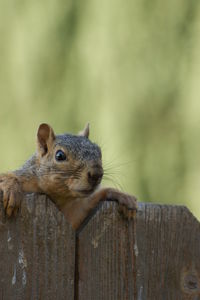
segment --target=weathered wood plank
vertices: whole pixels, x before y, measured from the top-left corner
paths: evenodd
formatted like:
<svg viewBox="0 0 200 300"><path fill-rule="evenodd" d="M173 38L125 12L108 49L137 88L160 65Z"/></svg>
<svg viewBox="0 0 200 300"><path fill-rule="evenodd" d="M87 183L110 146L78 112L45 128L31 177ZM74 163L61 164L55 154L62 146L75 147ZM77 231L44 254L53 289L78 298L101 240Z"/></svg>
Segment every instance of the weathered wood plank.
<svg viewBox="0 0 200 300"><path fill-rule="evenodd" d="M59 212L52 202L45 197L31 194L26 196L22 203L21 210L18 217L5 220L1 209L0 224L0 300L44 299L68 299L70 300L74 298L74 277L75 255L75 234L65 220L63 215Z"/></svg>
<svg viewBox="0 0 200 300"><path fill-rule="evenodd" d="M107 203L102 205L97 212L79 234L78 243L78 254L79 276L79 286L78 299L85 299L92 300L107 299L111 300L122 299L132 299L136 293L136 277L135 262L134 239L134 221L130 221L130 223L119 216L116 203Z"/></svg>
<svg viewBox="0 0 200 300"><path fill-rule="evenodd" d="M27 195L22 202L21 212L16 219L4 219L3 210L0 209L0 299L4 300L17 299L67 299L102 300L139 299L168 299L172 300L187 299L200 300L200 224L185 207L144 204L140 203L136 218L129 221L123 218L118 212L118 207L116 203L108 202L103 203L89 221L76 236L61 214L45 196ZM74 278L76 282L74 290Z"/></svg>
<svg viewBox="0 0 200 300"><path fill-rule="evenodd" d="M104 203L79 234L77 248L78 253L77 257L78 269L78 299L104 300L127 299L142 299L152 300L159 299L163 300L200 299L200 224L185 207L171 206L165 206L141 203L135 220L127 221L118 213L117 205L114 203Z"/></svg>
<svg viewBox="0 0 200 300"><path fill-rule="evenodd" d="M200 224L193 216L186 207L176 206L170 206L146 204L141 204L137 217L136 236L137 257L136 261L137 277L137 283L138 299L169 299L200 299Z"/></svg>

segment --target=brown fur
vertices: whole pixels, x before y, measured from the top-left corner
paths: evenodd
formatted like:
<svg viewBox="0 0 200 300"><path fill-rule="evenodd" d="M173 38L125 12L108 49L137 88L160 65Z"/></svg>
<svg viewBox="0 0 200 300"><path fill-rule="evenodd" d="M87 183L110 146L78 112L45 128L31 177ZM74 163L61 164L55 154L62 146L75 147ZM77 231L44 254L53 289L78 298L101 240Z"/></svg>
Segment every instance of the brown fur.
<svg viewBox="0 0 200 300"><path fill-rule="evenodd" d="M35 192L44 193L49 196L52 200L63 213L74 229L77 229L88 215L96 206L101 200L116 200L122 206L134 213L137 207L137 202L135 197L121 192L115 189L109 188L98 189L103 171L100 150L98 146L87 141L89 133L89 125L80 133L80 138L76 137L77 143L77 150L72 150L68 149L67 142L62 142L61 136L55 136L53 129L48 124L41 124L38 130L37 137L37 152L30 160L26 162L22 168L16 171L0 175L0 188L3 192L3 200L5 209L8 216L16 215L23 192ZM87 147L90 152L91 157L83 159L83 154L81 151L78 157L76 151L80 150L80 145ZM65 154L67 159L61 162L56 161L55 156L58 150L62 150ZM96 175L95 185L92 180ZM97 153L94 157L94 152Z"/></svg>

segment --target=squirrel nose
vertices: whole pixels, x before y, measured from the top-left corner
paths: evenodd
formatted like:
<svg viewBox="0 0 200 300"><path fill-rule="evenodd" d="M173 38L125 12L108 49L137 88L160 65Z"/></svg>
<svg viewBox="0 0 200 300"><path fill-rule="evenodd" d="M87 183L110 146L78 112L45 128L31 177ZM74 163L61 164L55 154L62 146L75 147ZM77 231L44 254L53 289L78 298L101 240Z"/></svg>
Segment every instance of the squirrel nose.
<svg viewBox="0 0 200 300"><path fill-rule="evenodd" d="M88 174L88 180L91 185L94 186L100 183L101 180L103 176L103 170L101 169L93 169L89 171Z"/></svg>

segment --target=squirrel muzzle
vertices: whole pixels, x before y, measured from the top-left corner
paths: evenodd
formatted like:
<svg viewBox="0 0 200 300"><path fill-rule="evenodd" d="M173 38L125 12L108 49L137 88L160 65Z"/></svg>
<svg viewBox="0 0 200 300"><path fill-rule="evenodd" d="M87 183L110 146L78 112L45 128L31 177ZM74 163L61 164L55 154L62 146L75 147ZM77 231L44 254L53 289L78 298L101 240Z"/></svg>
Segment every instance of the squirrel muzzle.
<svg viewBox="0 0 200 300"><path fill-rule="evenodd" d="M88 177L88 183L90 184L92 188L94 188L98 185L99 185L102 179L103 175L103 170L102 166L98 165L94 165L96 166L90 168L87 175Z"/></svg>

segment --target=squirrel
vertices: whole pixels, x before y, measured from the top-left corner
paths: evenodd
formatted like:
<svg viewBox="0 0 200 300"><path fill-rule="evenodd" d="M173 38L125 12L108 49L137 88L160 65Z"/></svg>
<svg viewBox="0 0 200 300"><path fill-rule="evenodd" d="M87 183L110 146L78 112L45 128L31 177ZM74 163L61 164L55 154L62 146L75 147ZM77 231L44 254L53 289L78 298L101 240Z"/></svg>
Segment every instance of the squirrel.
<svg viewBox="0 0 200 300"><path fill-rule="evenodd" d="M102 188L100 185L103 175L102 156L100 147L89 140L89 124L77 135L68 134L56 135L50 125L44 123L39 126L37 133L37 149L35 153L20 169L0 175L0 190L3 195L3 205L7 215L16 215L20 205L21 198L23 193L39 193L46 194L56 205L66 218L74 230L78 229L82 223L89 214L97 205L101 200L109 200L116 201L120 204L122 209L127 212L131 212L132 217L137 209L137 201L135 197L113 188Z"/></svg>

